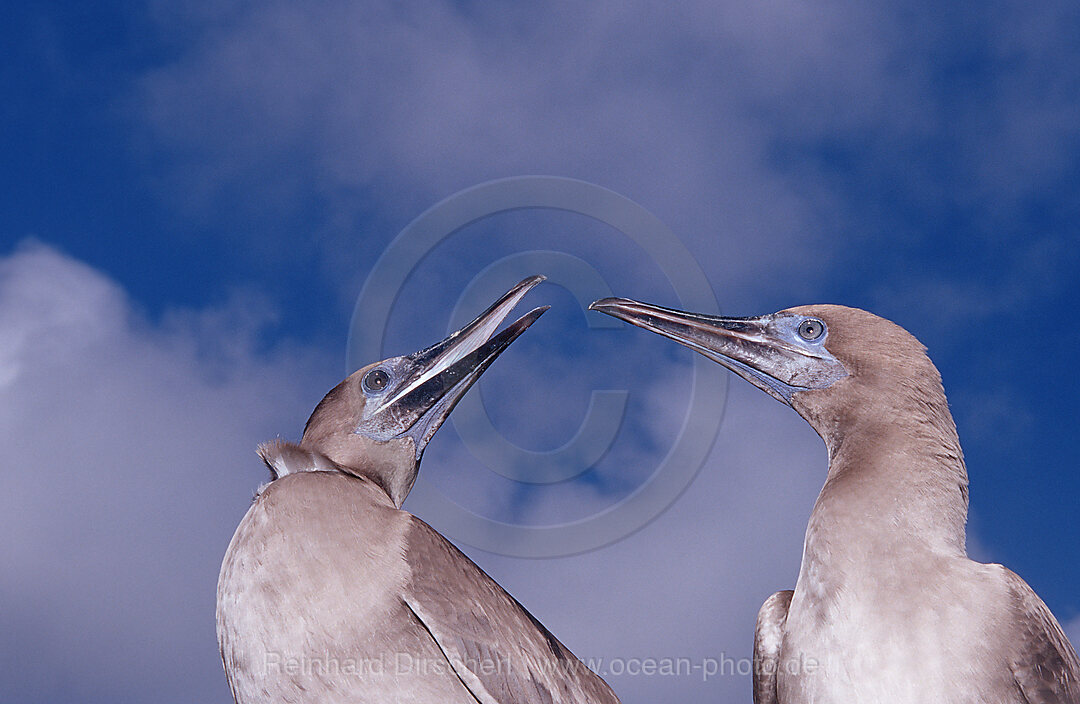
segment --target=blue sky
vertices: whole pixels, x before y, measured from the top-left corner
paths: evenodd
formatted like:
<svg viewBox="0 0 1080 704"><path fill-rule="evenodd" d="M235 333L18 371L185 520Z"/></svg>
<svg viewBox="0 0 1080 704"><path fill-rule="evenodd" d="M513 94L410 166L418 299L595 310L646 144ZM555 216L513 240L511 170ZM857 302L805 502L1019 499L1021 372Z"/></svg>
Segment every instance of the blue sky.
<svg viewBox="0 0 1080 704"><path fill-rule="evenodd" d="M1030 582L1077 639L1080 634L1080 532L1076 520L1080 329L1071 316L1080 276L1080 11L1073 2L949 3L693 2L662 9L643 3L357 3L43 3L14 7L3 27L0 259L1 528L7 536L0 581L5 701L228 701L213 634L213 590L220 556L263 474L252 448L269 437L297 438L311 408L344 374L345 341L356 296L383 249L408 222L444 197L490 179L541 173L583 179L627 196L663 220L703 269L724 312L750 315L805 303L832 302L868 308L907 327L927 345L944 378L972 475L969 549L980 559L1005 563ZM771 592L794 585L805 522L826 468L821 443L792 411L733 379L718 440L694 483L666 513L627 539L594 553L551 560L523 560L465 548L575 651L591 657L746 657L757 607ZM545 524L589 515L626 497L674 443L690 391L691 354L637 330L592 328L566 289L545 283L526 302L554 308L488 372L481 387L495 427L525 448L555 448L576 432L593 389L627 389L629 401L622 432L601 465L565 486L529 488L496 477L471 456L448 423L427 451L422 473L440 490L477 513L516 523ZM384 339L387 356L423 347L445 334L457 297L484 267L516 252L553 249L586 261L619 294L675 306L675 291L648 255L613 228L570 213L528 210L494 216L457 232L426 257L400 291ZM746 678L609 677L624 700L748 701Z"/></svg>

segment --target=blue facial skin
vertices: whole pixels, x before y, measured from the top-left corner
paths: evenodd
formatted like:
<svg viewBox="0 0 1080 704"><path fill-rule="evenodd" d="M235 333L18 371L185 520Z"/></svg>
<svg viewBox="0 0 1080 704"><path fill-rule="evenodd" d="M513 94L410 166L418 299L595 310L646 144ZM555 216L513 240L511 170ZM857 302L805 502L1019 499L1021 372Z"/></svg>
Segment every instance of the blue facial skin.
<svg viewBox="0 0 1080 704"><path fill-rule="evenodd" d="M782 319L773 317L773 322L778 323L773 332L790 345L806 350L811 356L836 368L836 372L820 382L804 386L792 385L737 360L728 358L727 363L737 367L760 380L790 404L793 394L799 391L828 388L837 381L848 376L848 372L838 360L826 349L825 344L828 334L827 326L820 319L807 317L786 317Z"/></svg>
<svg viewBox="0 0 1080 704"><path fill-rule="evenodd" d="M643 326L665 334L735 372L776 398L790 405L794 394L801 391L826 388L850 374L825 346L829 331L824 323L816 318L786 314L774 314L754 318L728 318L705 316L690 316L686 321L698 328L694 336L676 335L663 331L663 319L656 319ZM781 378L804 379L806 383L792 383ZM739 356L746 356L753 364L743 361Z"/></svg>
<svg viewBox="0 0 1080 704"><path fill-rule="evenodd" d="M463 395L495 359L526 329L547 310L546 306L535 309L489 339L484 339L488 333L483 327L473 327L469 334L455 333L442 342L410 355L384 360L367 371L360 382L360 389L366 399L362 418L353 432L380 442L406 437L413 438L417 462L431 438Z"/></svg>

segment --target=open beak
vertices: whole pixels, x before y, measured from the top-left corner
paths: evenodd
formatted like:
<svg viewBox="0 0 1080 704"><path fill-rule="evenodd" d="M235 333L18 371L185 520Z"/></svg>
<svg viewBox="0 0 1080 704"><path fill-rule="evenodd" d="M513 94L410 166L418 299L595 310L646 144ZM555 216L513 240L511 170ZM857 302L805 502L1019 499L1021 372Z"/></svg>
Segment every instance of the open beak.
<svg viewBox="0 0 1080 704"><path fill-rule="evenodd" d="M501 353L547 310L548 306L536 308L520 318L496 335L497 328L526 293L546 278L539 275L521 281L474 320L442 341L426 349L402 358L407 378L368 416L373 419L379 416L380 426L397 428L396 437L407 435L414 439L418 460L427 443L466 392Z"/></svg>
<svg viewBox="0 0 1080 704"><path fill-rule="evenodd" d="M786 335L783 314L777 314L751 318L702 315L675 310L622 298L604 298L591 303L590 308L667 337L696 351L731 370L778 400L790 404L793 393L813 388L821 388L848 374L845 369L825 350L802 345L790 335Z"/></svg>

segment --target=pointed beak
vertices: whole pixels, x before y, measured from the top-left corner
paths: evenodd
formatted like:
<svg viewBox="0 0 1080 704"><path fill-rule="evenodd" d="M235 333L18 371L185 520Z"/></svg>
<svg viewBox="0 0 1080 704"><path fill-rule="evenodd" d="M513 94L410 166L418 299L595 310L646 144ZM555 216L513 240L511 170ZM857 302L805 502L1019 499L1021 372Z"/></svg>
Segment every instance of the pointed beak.
<svg viewBox="0 0 1080 704"><path fill-rule="evenodd" d="M846 375L846 371L827 351L807 348L782 334L785 328L777 323L777 314L752 318L712 316L684 312L622 298L604 298L591 303L590 308L667 337L696 351L731 370L778 400L790 404L793 393L811 388L821 388Z"/></svg>
<svg viewBox="0 0 1080 704"><path fill-rule="evenodd" d="M547 310L547 306L536 308L509 325L500 333L494 334L500 324L523 297L546 277L537 275L521 281L474 320L442 341L426 349L407 356L403 360L410 371L407 379L371 415L391 415L395 419L393 425L403 429L397 436L409 435L415 440L417 460L431 438L466 392L503 351Z"/></svg>

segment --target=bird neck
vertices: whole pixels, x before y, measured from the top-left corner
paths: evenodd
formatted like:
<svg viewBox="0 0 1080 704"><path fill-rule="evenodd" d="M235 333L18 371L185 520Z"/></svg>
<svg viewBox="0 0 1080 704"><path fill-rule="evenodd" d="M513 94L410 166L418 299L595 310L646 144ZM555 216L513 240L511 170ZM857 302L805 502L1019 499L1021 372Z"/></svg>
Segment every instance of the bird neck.
<svg viewBox="0 0 1080 704"><path fill-rule="evenodd" d="M418 474L418 467L414 464L410 467L404 467L395 463L383 463L377 458L373 458L368 461L352 466L343 467L344 471L351 474L369 479L380 487L389 497L395 507L400 509L404 501L410 492Z"/></svg>
<svg viewBox="0 0 1080 704"><path fill-rule="evenodd" d="M837 555L837 547L857 553L839 558L862 560L866 563L921 551L965 555L968 496L967 474L954 423L943 393L916 396L900 393L857 406L856 416L847 418L841 426L843 431L826 438L830 462L828 477L817 502L807 532L807 558L824 560L828 554ZM832 538L839 532L843 540Z"/></svg>
<svg viewBox="0 0 1080 704"><path fill-rule="evenodd" d="M415 454L415 447L411 438L397 438L378 443L369 438L351 433L340 433L326 438L309 438L306 434L300 445L304 449L328 457L341 472L369 480L384 490L396 507L400 508L412 487L418 472L418 461Z"/></svg>

